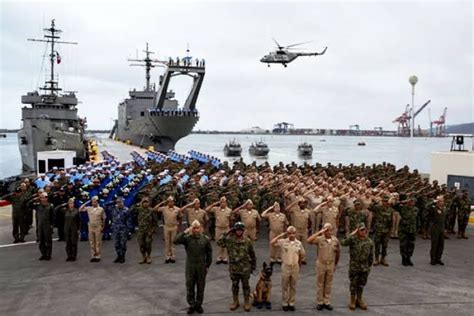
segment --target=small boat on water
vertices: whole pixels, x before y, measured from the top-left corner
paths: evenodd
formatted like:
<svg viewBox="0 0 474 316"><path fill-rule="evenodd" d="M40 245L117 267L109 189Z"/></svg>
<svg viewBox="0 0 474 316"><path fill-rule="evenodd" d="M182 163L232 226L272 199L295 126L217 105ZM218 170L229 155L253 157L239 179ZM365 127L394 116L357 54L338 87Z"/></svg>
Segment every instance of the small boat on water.
<svg viewBox="0 0 474 316"><path fill-rule="evenodd" d="M358 142L357 146L358 145L359 146L366 146L366 143L364 141Z"/></svg>
<svg viewBox="0 0 474 316"><path fill-rule="evenodd" d="M8 136L6 134L2 133L0 133L0 138L5 138Z"/></svg>
<svg viewBox="0 0 474 316"><path fill-rule="evenodd" d="M326 142L326 140L324 139L320 139L320 142Z"/></svg>
<svg viewBox="0 0 474 316"><path fill-rule="evenodd" d="M311 157L313 152L313 148L312 145L306 142L302 142L304 143L299 144L297 150L299 155L303 157Z"/></svg>
<svg viewBox="0 0 474 316"><path fill-rule="evenodd" d="M234 139L228 143L225 144L224 149L224 155L228 157L237 157L241 156L242 148L240 144Z"/></svg>
<svg viewBox="0 0 474 316"><path fill-rule="evenodd" d="M259 142L252 143L250 147L249 148L249 154L255 156L267 156L270 150L267 144L262 141L257 141Z"/></svg>

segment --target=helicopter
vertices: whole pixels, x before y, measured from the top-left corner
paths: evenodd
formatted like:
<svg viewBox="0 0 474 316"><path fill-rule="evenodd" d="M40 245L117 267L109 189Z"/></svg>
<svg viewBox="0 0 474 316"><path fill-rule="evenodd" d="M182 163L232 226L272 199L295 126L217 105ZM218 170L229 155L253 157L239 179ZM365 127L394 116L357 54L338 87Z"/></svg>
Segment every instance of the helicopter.
<svg viewBox="0 0 474 316"><path fill-rule="evenodd" d="M322 55L326 52L327 48L326 46L323 51L319 53L317 52L291 52L290 50L297 46L308 43L310 42L306 42L298 43L286 46L281 46L274 38L273 40L276 44L278 49L264 56L259 61L265 64L266 62L269 68L271 63L281 64L285 67L287 67L287 64L291 62L297 58L301 56L315 56Z"/></svg>

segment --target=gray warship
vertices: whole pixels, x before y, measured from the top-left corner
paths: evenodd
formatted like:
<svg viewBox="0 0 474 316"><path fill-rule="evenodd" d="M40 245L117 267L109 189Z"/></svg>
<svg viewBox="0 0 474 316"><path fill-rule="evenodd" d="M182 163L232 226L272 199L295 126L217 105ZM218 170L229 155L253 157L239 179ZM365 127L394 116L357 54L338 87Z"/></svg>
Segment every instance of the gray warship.
<svg viewBox="0 0 474 316"><path fill-rule="evenodd" d="M143 66L146 70L146 85L142 91L133 90L129 92L129 97L118 105L118 117L110 134L111 138L143 147L153 146L154 151L167 152L174 149L178 140L190 134L194 126L199 119L199 114L196 108L196 104L205 74L205 60L192 59L189 55L181 59L171 59L164 61L150 58L151 52L146 44L145 59L128 59L138 63L131 66ZM172 90L168 90L171 79L180 75L186 75L193 78L192 87L182 108L175 98L175 94ZM158 66L164 67L164 72L160 77L158 89L150 83L150 72L152 68Z"/></svg>
<svg viewBox="0 0 474 316"><path fill-rule="evenodd" d="M74 92L62 92L55 77L54 70L55 63L61 63L61 57L56 50L55 44L78 44L74 42L59 41L62 31L55 27L55 22L53 18L50 28L44 29L44 39L27 39L30 41L45 42L50 50L49 56L50 66L50 74L43 87L41 87L42 93L37 91L29 92L21 97L21 103L31 105L22 107L22 126L18 133L19 146L22 162L22 168L24 172L33 172L37 170L36 162L37 158L37 153L41 151L61 150L76 151L76 164L85 161L87 153L86 147L87 143L84 137L85 121L78 117L77 109L78 101Z"/></svg>

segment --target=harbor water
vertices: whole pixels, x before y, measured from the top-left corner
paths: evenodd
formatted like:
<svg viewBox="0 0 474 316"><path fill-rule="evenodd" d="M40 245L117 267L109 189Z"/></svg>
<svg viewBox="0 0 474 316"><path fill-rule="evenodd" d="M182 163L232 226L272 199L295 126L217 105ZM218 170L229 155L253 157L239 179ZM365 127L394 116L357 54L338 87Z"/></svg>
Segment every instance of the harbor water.
<svg viewBox="0 0 474 316"><path fill-rule="evenodd" d="M352 163L357 164L366 163L364 164L380 163L384 161L394 164L398 167L407 165L412 169L417 169L423 173L430 173L431 153L437 151L449 151L451 143L451 138L420 138L380 137L328 136L265 135L265 136L256 135L202 134L192 134L178 141L176 148L177 153L185 154L192 149L232 162L240 158L224 158L223 149L225 143L235 138L243 147L242 156L243 160L248 163L256 160L259 165L267 161L272 165L276 164L281 161L285 163L295 162L299 164L305 162L313 164L318 162L324 164L329 163L346 165ZM18 141L16 133L8 133L6 138L0 139L0 179L21 173L21 160L18 148ZM265 141L271 149L268 157L255 159L249 155L248 150L251 143L260 140ZM304 141L312 144L314 149L312 157L305 159L297 156L297 145ZM108 134L93 134L98 140L100 151L106 148L100 148L101 142L107 139ZM114 142L107 141L107 150L114 154ZM115 154L121 159L132 159L127 153ZM358 146L358 142L366 142L366 146ZM134 151L135 147L129 145L130 151Z"/></svg>

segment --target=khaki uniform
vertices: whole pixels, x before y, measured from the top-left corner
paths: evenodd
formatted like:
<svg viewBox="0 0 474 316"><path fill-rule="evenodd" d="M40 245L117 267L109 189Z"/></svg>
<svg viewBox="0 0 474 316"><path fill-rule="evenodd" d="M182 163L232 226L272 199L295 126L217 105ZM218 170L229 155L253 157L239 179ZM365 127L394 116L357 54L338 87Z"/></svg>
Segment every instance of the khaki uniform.
<svg viewBox="0 0 474 316"><path fill-rule="evenodd" d="M101 206L95 207L89 206L91 207L85 207L89 218L88 227L89 240L91 255L90 257L100 259L101 255L102 235L102 230L104 226L106 217L105 211Z"/></svg>
<svg viewBox="0 0 474 316"><path fill-rule="evenodd" d="M308 224L310 217L311 211L307 209L302 210L298 208L298 209L292 212L292 220L293 225L296 229L296 238L300 241L301 241L304 247L306 246L306 241L308 237ZM304 255L303 257L303 262L304 260Z"/></svg>
<svg viewBox="0 0 474 316"><path fill-rule="evenodd" d="M260 215L257 210L253 209L251 210L243 209L239 212L241 220L244 223L245 227L244 236L249 238L253 241L255 241L256 240L257 224L261 219Z"/></svg>
<svg viewBox="0 0 474 316"><path fill-rule="evenodd" d="M312 231L318 231L321 223L321 213L317 212L311 212L310 216L311 224ZM324 197L320 196L309 195L308 198L308 208L313 209L323 202L323 198Z"/></svg>
<svg viewBox="0 0 474 316"><path fill-rule="evenodd" d="M372 202L371 199L366 198L362 199L362 211L360 211L366 215L366 220L365 224L368 232L371 232L371 228L373 216L372 212L369 209L371 205Z"/></svg>
<svg viewBox="0 0 474 316"><path fill-rule="evenodd" d="M319 305L331 305L331 292L336 254L340 247L338 239L333 236L329 239L326 239L325 236L318 236L312 243L318 246L318 251L316 264L317 280L317 292L316 303Z"/></svg>
<svg viewBox="0 0 474 316"><path fill-rule="evenodd" d="M165 251L166 259L175 259L175 246L173 241L177 233L179 224L178 220L179 214L179 208L175 206L171 208L167 206L161 207L157 210L163 214L164 222L164 231L165 247Z"/></svg>
<svg viewBox="0 0 474 316"><path fill-rule="evenodd" d="M330 223L332 226L332 234L337 237L337 232L338 224L337 220L339 212L338 208L334 206L330 207L321 207L318 211L318 213L321 213L322 225L323 227L325 223Z"/></svg>
<svg viewBox="0 0 474 316"><path fill-rule="evenodd" d="M196 209L192 208L194 209L189 209L187 212L187 218L188 226L190 226L196 219L200 223L203 230L204 230L209 219L207 213L207 212L202 209Z"/></svg>
<svg viewBox="0 0 474 316"><path fill-rule="evenodd" d="M223 209L220 207L214 207L209 211L214 214L215 214L216 224L215 239L218 240L227 232L230 226L232 210L227 207ZM223 260L228 261L227 249L224 247L219 247L218 254L217 256L218 260Z"/></svg>
<svg viewBox="0 0 474 316"><path fill-rule="evenodd" d="M394 209L394 211L392 215L392 225L390 235L393 238L398 238L399 225L400 223L401 218L400 214L397 209Z"/></svg>
<svg viewBox="0 0 474 316"><path fill-rule="evenodd" d="M296 286L299 274L300 266L299 267L300 257L303 258L305 255L305 251L302 243L298 240L291 241L288 238L284 239L279 239L276 244L281 248L282 256L282 304L292 306L295 304L296 298Z"/></svg>
<svg viewBox="0 0 474 316"><path fill-rule="evenodd" d="M288 223L286 216L282 213L273 212L265 214L265 218L267 218L269 222L269 240L271 240L277 236L285 231L285 228ZM270 261L273 262L278 261L276 262L281 262L281 248L277 246L270 244Z"/></svg>

